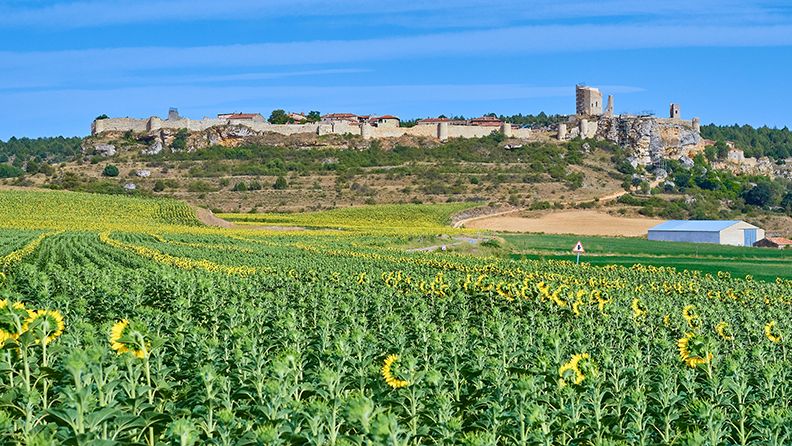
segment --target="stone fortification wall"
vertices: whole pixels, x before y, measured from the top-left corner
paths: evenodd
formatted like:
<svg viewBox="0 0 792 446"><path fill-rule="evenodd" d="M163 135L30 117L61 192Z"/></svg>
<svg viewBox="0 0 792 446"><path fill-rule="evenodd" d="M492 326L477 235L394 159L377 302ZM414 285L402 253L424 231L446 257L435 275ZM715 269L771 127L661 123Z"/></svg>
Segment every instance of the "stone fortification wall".
<svg viewBox="0 0 792 446"><path fill-rule="evenodd" d="M112 118L108 119L95 120L92 125L92 134L96 135L104 132L108 132L112 131L117 132L124 132L128 131L139 132L143 132L148 131L147 126L148 120L144 119L124 118Z"/></svg>
<svg viewBox="0 0 792 446"><path fill-rule="evenodd" d="M92 126L92 134L97 135L107 132L120 132L133 131L139 133L159 134L163 131L176 131L184 129L194 132L205 132L218 127L247 128L251 134L271 132L283 135L306 134L326 135L331 134L344 134L359 135L365 138L397 138L403 136L431 137L440 139L453 138L474 138L486 136L494 132L503 132L507 137L528 138L532 135L530 129L503 127L440 124L409 127L402 127L387 125L375 127L369 124L359 124L341 121L328 123L286 124L271 124L267 122L233 120L212 118L193 120L187 118L169 119L164 120L158 117L146 119L115 118L96 120Z"/></svg>

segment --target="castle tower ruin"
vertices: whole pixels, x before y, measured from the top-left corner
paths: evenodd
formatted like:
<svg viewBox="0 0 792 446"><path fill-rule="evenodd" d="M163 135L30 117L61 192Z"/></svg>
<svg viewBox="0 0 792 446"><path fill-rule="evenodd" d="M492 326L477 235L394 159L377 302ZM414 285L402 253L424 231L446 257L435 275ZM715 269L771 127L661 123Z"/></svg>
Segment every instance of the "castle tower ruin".
<svg viewBox="0 0 792 446"><path fill-rule="evenodd" d="M442 141L446 141L448 138L448 123L447 121L443 121L438 123L437 133L438 137L438 139Z"/></svg>
<svg viewBox="0 0 792 446"><path fill-rule="evenodd" d="M579 116L598 116L602 114L602 93L596 88L580 85L576 85L576 114Z"/></svg>
<svg viewBox="0 0 792 446"><path fill-rule="evenodd" d="M512 126L510 123L504 122L502 125L502 132L505 138L512 138L513 136L513 131Z"/></svg>
<svg viewBox="0 0 792 446"><path fill-rule="evenodd" d="M669 117L672 119L680 119L681 115L680 114L680 108L679 104L675 103L671 103L670 106Z"/></svg>
<svg viewBox="0 0 792 446"><path fill-rule="evenodd" d="M608 95L607 103L607 107L605 113L606 117L613 117L614 113L614 99L613 95Z"/></svg>
<svg viewBox="0 0 792 446"><path fill-rule="evenodd" d="M565 140L567 137L567 124L565 123L559 123L558 128L558 140Z"/></svg>
<svg viewBox="0 0 792 446"><path fill-rule="evenodd" d="M700 133L701 129L701 119L698 117L694 117L692 120L692 124L694 132L699 133Z"/></svg>
<svg viewBox="0 0 792 446"><path fill-rule="evenodd" d="M181 119L177 108L171 107L169 110L167 119L168 121L172 121Z"/></svg>

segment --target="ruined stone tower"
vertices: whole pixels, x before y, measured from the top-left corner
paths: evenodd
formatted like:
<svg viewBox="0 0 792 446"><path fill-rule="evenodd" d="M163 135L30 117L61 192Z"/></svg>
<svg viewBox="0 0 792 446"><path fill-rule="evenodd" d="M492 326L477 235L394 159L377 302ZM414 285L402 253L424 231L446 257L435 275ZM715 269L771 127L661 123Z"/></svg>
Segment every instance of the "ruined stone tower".
<svg viewBox="0 0 792 446"><path fill-rule="evenodd" d="M169 110L167 120L172 121L181 119L177 108L175 108L171 107Z"/></svg>
<svg viewBox="0 0 792 446"><path fill-rule="evenodd" d="M675 103L671 103L670 106L669 117L672 119L680 119L681 115L680 114L680 108L679 104Z"/></svg>
<svg viewBox="0 0 792 446"><path fill-rule="evenodd" d="M602 114L602 94L597 88L589 87L582 85L576 85L576 114L580 116L598 116Z"/></svg>
<svg viewBox="0 0 792 446"><path fill-rule="evenodd" d="M613 95L608 95L606 111L605 110L605 115L608 117L613 117L614 113L614 99Z"/></svg>

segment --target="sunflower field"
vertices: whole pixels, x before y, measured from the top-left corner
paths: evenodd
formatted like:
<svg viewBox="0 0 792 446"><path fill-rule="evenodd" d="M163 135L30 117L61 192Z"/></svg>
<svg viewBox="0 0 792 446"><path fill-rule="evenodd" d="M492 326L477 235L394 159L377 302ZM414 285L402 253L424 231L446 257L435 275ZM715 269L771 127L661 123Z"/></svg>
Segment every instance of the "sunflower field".
<svg viewBox="0 0 792 446"><path fill-rule="evenodd" d="M171 201L117 201L101 216L91 195L48 193L34 198L65 211L57 218L25 213L21 203L12 214L0 209L0 444L280 445L657 445L783 445L792 443L792 360L785 351L792 338L792 281L788 276L769 281L646 266L594 266L563 261L517 260L475 257L447 252L406 252L381 241L404 238L411 228L388 231L314 230L287 232L208 228L195 225L186 206ZM0 205L11 200L0 192Z"/></svg>

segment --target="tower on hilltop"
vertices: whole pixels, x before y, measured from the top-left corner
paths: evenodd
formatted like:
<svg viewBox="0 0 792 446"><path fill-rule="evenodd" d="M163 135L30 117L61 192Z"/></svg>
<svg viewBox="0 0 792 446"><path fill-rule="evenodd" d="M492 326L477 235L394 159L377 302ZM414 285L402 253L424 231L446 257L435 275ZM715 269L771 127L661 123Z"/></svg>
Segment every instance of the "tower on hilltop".
<svg viewBox="0 0 792 446"><path fill-rule="evenodd" d="M602 114L602 95L599 89L582 85L576 85L576 114L580 116L598 116Z"/></svg>

